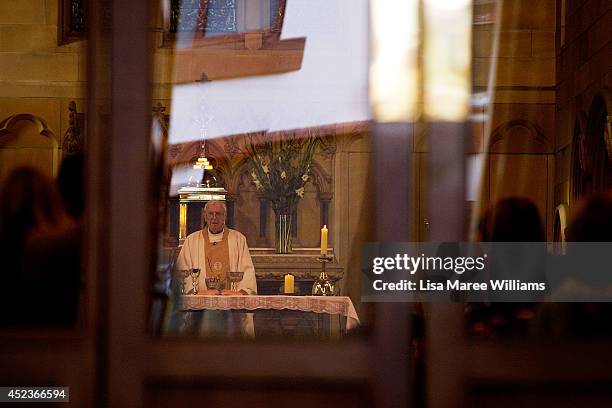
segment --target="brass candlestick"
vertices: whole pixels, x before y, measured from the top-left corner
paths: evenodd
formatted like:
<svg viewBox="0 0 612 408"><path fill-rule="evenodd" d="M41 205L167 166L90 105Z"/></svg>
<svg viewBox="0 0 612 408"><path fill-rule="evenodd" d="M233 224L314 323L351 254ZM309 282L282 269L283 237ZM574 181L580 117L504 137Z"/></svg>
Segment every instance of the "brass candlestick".
<svg viewBox="0 0 612 408"><path fill-rule="evenodd" d="M334 296L334 285L329 278L326 272L326 263L333 260L333 256L323 255L318 257L317 256L317 260L322 263L322 270L319 276L315 281L312 288L312 295L317 296Z"/></svg>

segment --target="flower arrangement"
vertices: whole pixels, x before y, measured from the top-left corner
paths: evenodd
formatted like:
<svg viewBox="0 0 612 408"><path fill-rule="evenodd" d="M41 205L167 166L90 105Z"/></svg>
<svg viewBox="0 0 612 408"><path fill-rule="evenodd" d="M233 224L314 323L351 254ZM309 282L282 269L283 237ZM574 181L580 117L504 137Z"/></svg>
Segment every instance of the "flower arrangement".
<svg viewBox="0 0 612 408"><path fill-rule="evenodd" d="M319 143L319 138L309 135L303 138L291 137L274 140L269 138L260 143L256 143L252 138L246 148L252 168L251 176L256 187L270 202L276 214L290 214L304 194L304 187L310 176L310 171L314 154Z"/></svg>

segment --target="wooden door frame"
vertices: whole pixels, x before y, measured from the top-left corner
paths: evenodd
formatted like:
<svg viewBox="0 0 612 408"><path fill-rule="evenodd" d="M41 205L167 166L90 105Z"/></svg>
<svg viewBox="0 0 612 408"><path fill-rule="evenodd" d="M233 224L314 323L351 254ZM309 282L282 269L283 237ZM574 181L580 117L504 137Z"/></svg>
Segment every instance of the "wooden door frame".
<svg viewBox="0 0 612 408"><path fill-rule="evenodd" d="M92 120L91 145L100 151L91 168L90 180L100 182L93 199L99 198L95 226L89 233L89 241L94 247L89 267L99 270L106 282L100 282L100 295L104 300L100 307L101 360L99 364L98 394L106 396L99 404L117 407L137 407L146 406L150 384L160 382L167 384L214 379L242 379L246 381L284 378L316 383L346 381L356 384L368 383L380 391L388 390L391 383L398 387L391 395L386 395L379 406L403 406L409 392L404 375L399 375L396 369L407 370L408 324L406 308L380 306L397 318L378 322L374 336L337 343L307 343L277 342L237 343L207 342L194 338L154 338L149 335L148 318L150 278L154 260L155 240L151 235L152 211L156 204L153 198L150 137L150 83L146 72L150 72L150 61L148 36L149 2L114 0L92 0L95 15L105 7L112 6L112 33L101 29L94 34L100 44L109 44L105 35L111 35L113 47L108 52L94 51L90 54L91 99L89 112L95 112L107 95L111 105L110 133L104 132L104 117ZM101 84L108 80L108 70L102 70L109 62L112 75L107 94ZM374 361L384 353L386 362L396 362L391 366L385 366Z"/></svg>

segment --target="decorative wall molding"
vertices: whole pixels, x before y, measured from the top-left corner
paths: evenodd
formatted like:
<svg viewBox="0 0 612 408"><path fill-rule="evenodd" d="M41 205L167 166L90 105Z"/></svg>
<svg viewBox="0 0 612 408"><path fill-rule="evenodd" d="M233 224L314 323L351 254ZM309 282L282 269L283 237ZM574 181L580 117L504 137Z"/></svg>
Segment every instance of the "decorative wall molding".
<svg viewBox="0 0 612 408"><path fill-rule="evenodd" d="M59 167L60 157L59 141L56 135L49 127L44 119L36 115L25 113L10 116L0 122L0 175L7 174L15 167L24 164L32 165L50 176L55 176ZM16 151L26 152L25 156L21 154L15 154Z"/></svg>
<svg viewBox="0 0 612 408"><path fill-rule="evenodd" d="M71 101L68 106L69 112L69 126L64 135L62 142L62 155L64 158L71 155L84 152L85 142L85 114L77 112L76 103L75 101Z"/></svg>
<svg viewBox="0 0 612 408"><path fill-rule="evenodd" d="M38 129L40 135L52 139L58 145L58 140L55 134L48 126L45 120L38 116L25 113L10 116L2 121L0 124L0 137L13 133L14 129L18 122L24 121L28 121L34 124Z"/></svg>
<svg viewBox="0 0 612 408"><path fill-rule="evenodd" d="M243 34L238 37L224 40L212 39L203 39L195 40L192 48L179 48L175 50L174 55L173 73L172 84L200 82L255 76L277 74L300 70L302 64L306 39L302 38L280 40L280 36L275 33L262 34L261 47L254 49L249 44L249 34Z"/></svg>
<svg viewBox="0 0 612 408"><path fill-rule="evenodd" d="M489 148L489 152L494 153L552 153L553 147L538 126L530 121L521 119L516 119L504 123L496 128L492 133Z"/></svg>

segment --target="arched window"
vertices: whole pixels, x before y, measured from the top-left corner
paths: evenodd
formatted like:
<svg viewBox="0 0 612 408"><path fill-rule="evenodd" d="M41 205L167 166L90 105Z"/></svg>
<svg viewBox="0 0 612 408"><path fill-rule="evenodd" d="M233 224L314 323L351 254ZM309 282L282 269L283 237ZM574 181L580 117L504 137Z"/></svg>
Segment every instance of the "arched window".
<svg viewBox="0 0 612 408"><path fill-rule="evenodd" d="M587 120L582 115L576 122L574 133L572 161L571 186L572 200L576 200L587 194L606 191L612 188L612 147L610 142L611 120L608 114L608 108L602 94L597 94L594 99Z"/></svg>

